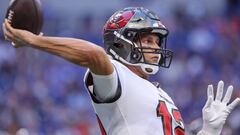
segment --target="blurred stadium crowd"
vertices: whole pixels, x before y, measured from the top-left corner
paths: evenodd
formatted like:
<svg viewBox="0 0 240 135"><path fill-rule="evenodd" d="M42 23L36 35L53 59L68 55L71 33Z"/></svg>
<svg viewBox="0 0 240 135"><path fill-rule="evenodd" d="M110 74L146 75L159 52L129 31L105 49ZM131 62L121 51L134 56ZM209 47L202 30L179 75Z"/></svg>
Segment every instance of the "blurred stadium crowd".
<svg viewBox="0 0 240 135"><path fill-rule="evenodd" d="M167 44L170 49L174 51L174 55L173 62L170 69L163 69L155 76L150 79L160 81L161 86L173 99L180 110L186 126L189 135L194 134L201 126L201 110L205 103L206 99L207 85L212 83L215 87L219 80L223 80L227 86L232 84L234 87L233 99L240 95L240 15L240 0L174 0L126 0L116 1L106 0L106 2L94 0L82 1L84 0L61 0L61 2L56 0L42 0L45 19L43 31L45 35L54 36L65 36L85 39L103 46L101 34L103 25L112 13L119 9L129 6L143 6L150 9L159 14L163 22L169 29L170 33ZM19 135L96 135L100 134L96 121L95 115L91 105L90 99L83 85L83 76L86 69L67 62L62 59L34 49L28 48L13 49L8 42L4 41L1 30L0 49L0 133L2 135L16 134ZM240 132L240 108L238 107L230 116L224 129L223 135L238 135ZM1 0L0 4L1 12L1 21L3 20L8 0Z"/></svg>

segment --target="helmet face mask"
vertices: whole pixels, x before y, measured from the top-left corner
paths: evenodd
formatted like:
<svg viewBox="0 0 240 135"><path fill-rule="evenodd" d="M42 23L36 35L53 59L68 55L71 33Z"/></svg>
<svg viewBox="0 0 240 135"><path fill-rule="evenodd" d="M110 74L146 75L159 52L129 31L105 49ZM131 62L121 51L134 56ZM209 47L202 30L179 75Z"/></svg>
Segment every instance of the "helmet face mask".
<svg viewBox="0 0 240 135"><path fill-rule="evenodd" d="M114 14L107 22L104 28L104 42L107 53L117 60L123 63L130 65L136 66L140 66L146 74L155 74L158 70L159 66L167 68L170 66L172 58L172 52L166 49L166 42L168 31L165 27L160 21L158 17L152 12L146 9L142 8L126 8L119 11ZM144 34L154 34L158 36L159 40L159 47L157 48L143 47L141 41L141 36ZM147 61L145 57L148 54L159 54L159 58L158 62L152 63Z"/></svg>

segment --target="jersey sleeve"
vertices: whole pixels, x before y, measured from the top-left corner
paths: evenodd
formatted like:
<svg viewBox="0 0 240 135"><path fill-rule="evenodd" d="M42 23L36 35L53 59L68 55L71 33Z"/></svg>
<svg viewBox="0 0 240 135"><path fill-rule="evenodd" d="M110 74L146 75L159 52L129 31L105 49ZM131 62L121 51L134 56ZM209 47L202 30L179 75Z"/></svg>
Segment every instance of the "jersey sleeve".
<svg viewBox="0 0 240 135"><path fill-rule="evenodd" d="M108 75L97 75L93 73L92 73L88 70L85 75L84 79L86 88L87 88L91 96L92 100L96 103L111 103L116 101L121 95L121 85L119 77L115 67L114 65L114 70L112 74Z"/></svg>

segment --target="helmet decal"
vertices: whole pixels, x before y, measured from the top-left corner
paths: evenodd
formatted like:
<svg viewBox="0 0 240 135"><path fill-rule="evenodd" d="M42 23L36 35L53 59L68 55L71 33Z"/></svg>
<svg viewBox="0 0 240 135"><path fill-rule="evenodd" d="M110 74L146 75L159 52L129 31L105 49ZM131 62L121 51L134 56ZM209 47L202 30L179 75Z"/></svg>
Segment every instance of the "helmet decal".
<svg viewBox="0 0 240 135"><path fill-rule="evenodd" d="M119 29L125 26L134 14L134 12L132 11L126 11L124 12L120 11L116 13L112 16L111 17L106 24L105 29Z"/></svg>

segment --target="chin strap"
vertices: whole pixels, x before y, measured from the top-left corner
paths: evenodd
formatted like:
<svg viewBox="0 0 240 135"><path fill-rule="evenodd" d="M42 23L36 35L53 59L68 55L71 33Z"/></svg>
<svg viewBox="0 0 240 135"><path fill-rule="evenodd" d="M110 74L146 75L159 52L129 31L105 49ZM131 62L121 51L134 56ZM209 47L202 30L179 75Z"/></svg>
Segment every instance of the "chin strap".
<svg viewBox="0 0 240 135"><path fill-rule="evenodd" d="M141 65L140 63L140 66L142 70L143 71L147 74L151 75L156 74L159 70L159 66L155 65L146 64L142 63ZM157 62L158 64L161 59L161 55L159 54L158 62ZM143 59L142 60L143 62Z"/></svg>
<svg viewBox="0 0 240 135"><path fill-rule="evenodd" d="M157 73L159 69L159 67L154 65L144 64L140 64L140 66L141 68L144 73L152 75Z"/></svg>

